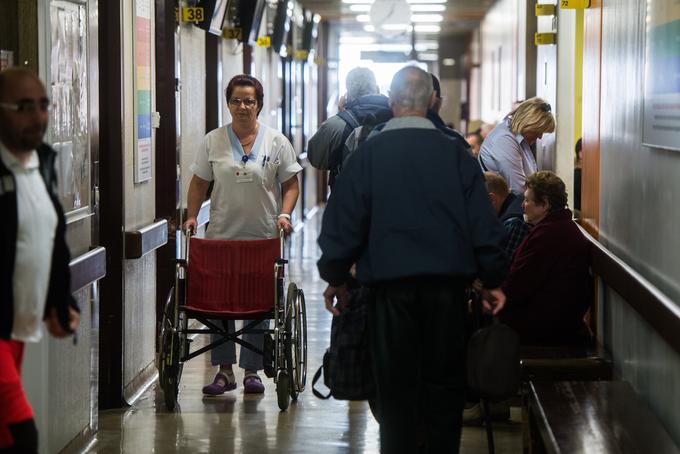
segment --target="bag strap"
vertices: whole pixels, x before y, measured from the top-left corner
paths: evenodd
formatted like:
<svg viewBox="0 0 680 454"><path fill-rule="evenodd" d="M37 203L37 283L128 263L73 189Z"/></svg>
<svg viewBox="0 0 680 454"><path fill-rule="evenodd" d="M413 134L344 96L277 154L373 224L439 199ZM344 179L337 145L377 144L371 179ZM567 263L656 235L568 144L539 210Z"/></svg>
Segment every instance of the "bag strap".
<svg viewBox="0 0 680 454"><path fill-rule="evenodd" d="M314 375L312 382L312 391L314 395L318 398L325 400L329 399L331 396L332 392L330 391L325 396L319 392L316 388L316 384L319 380L322 374L323 369L323 365L319 367L319 368Z"/></svg>

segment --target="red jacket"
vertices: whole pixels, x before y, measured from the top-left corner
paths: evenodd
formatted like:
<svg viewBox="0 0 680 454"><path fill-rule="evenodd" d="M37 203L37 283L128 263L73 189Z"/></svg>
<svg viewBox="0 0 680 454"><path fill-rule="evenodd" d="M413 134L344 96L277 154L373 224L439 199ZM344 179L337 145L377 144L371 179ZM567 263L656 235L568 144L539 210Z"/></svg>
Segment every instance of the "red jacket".
<svg viewBox="0 0 680 454"><path fill-rule="evenodd" d="M578 339L584 332L583 317L591 303L593 295L593 282L590 272L590 245L572 219L572 212L566 208L549 214L531 230L517 249L508 275L502 287L507 297L506 307L500 312L501 320L517 331L523 344L569 343Z"/></svg>

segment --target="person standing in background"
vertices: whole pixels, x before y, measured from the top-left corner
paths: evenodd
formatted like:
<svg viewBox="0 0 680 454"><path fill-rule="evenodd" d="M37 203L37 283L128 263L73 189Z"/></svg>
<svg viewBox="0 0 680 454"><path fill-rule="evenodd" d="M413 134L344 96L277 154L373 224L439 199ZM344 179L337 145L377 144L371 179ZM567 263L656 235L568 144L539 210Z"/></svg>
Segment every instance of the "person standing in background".
<svg viewBox="0 0 680 454"><path fill-rule="evenodd" d="M549 133L555 131L555 120L551 112L551 106L539 97L526 100L508 114L502 122L497 125L485 139L481 147L479 158L480 164L485 171L491 171L499 174L506 180L511 191L519 195L524 194L526 178L538 170L537 162L531 148L545 133Z"/></svg>
<svg viewBox="0 0 680 454"><path fill-rule="evenodd" d="M42 141L47 128L50 103L44 86L36 74L26 69L10 68L0 73L0 210L3 214L3 220L0 224L0 452L38 453L38 438L32 409L26 398L21 381L21 367L25 342L38 342L42 336L41 322L44 321L50 334L60 339L74 333L79 323L79 309L70 291L70 255L65 238L65 218L57 194L57 185L54 165L56 152Z"/></svg>

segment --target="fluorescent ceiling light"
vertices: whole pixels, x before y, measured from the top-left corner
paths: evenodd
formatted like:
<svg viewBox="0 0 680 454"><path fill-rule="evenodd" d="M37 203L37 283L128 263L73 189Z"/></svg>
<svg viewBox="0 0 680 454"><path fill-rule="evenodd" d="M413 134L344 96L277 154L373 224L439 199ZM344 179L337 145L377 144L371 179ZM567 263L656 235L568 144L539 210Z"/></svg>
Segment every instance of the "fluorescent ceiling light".
<svg viewBox="0 0 680 454"><path fill-rule="evenodd" d="M410 4L443 4L447 3L447 0L408 0L406 1Z"/></svg>
<svg viewBox="0 0 680 454"><path fill-rule="evenodd" d="M372 33L375 32L375 27L373 25L369 24L368 25L364 25L363 30L364 28L364 31Z"/></svg>
<svg viewBox="0 0 680 454"><path fill-rule="evenodd" d="M454 66L455 64L455 59L453 58L443 58L442 61L443 66Z"/></svg>
<svg viewBox="0 0 680 454"><path fill-rule="evenodd" d="M415 4L411 6L411 12L442 12L446 10L446 6L442 4Z"/></svg>
<svg viewBox="0 0 680 454"><path fill-rule="evenodd" d="M370 22L370 16L366 14L361 14L356 17L357 21L362 22Z"/></svg>
<svg viewBox="0 0 680 454"><path fill-rule="evenodd" d="M419 60L428 61L437 61L438 59L438 54L436 53L420 53L418 54L418 58Z"/></svg>
<svg viewBox="0 0 680 454"><path fill-rule="evenodd" d="M438 33L441 31L441 27L439 25L431 24L418 24L420 25L415 25L415 27L414 28L416 32L427 33Z"/></svg>
<svg viewBox="0 0 680 454"><path fill-rule="evenodd" d="M369 12L371 9L372 5L368 4L354 4L350 5L350 10L353 12Z"/></svg>
<svg viewBox="0 0 680 454"><path fill-rule="evenodd" d="M411 21L415 23L423 23L442 22L444 17L440 14L412 14Z"/></svg>
<svg viewBox="0 0 680 454"><path fill-rule="evenodd" d="M366 4L371 5L373 2L373 0L342 0L343 3L348 4Z"/></svg>
<svg viewBox="0 0 680 454"><path fill-rule="evenodd" d="M420 43L416 42L415 47L416 51L421 52L423 51L438 50L438 43L431 44L425 43Z"/></svg>

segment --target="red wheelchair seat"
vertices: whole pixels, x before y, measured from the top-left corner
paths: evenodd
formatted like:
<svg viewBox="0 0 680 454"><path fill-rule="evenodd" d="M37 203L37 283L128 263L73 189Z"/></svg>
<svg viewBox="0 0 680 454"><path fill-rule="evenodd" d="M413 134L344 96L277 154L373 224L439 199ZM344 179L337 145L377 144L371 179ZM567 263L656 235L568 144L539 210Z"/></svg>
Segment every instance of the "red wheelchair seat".
<svg viewBox="0 0 680 454"><path fill-rule="evenodd" d="M187 271L187 296L185 310L194 315L231 319L249 319L270 318L275 299L274 265L280 254L280 238L257 240L220 240L191 238Z"/></svg>

